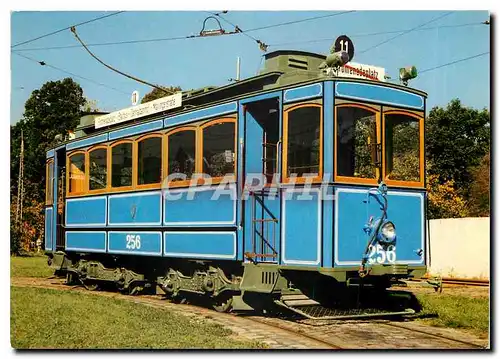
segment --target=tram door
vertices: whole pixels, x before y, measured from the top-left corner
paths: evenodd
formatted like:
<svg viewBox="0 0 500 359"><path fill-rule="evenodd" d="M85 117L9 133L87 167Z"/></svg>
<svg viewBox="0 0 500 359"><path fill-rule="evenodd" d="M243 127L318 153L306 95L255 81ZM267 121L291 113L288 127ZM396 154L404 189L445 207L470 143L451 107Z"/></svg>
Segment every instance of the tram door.
<svg viewBox="0 0 500 359"><path fill-rule="evenodd" d="M245 255L246 259L256 262L278 262L280 249L280 196L279 189L272 181L279 182L281 148L280 133L280 109L278 98L272 98L262 101L252 102L246 105L245 112L244 173L244 180L245 186L244 223Z"/></svg>
<svg viewBox="0 0 500 359"><path fill-rule="evenodd" d="M56 159L54 187L54 213L57 213L54 217L55 221L54 231L55 239L55 246L54 250L64 250L65 246L65 226L64 228L65 220L65 206L66 184L66 152L64 147L55 152Z"/></svg>

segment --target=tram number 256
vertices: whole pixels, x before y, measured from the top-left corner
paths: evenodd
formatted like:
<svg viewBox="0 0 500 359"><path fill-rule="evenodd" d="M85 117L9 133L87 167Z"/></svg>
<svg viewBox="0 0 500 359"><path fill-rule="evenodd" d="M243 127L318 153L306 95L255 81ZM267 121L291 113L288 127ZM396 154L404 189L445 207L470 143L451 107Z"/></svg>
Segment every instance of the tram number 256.
<svg viewBox="0 0 500 359"><path fill-rule="evenodd" d="M141 240L140 235L127 235L126 238L126 248L132 250L141 248Z"/></svg>
<svg viewBox="0 0 500 359"><path fill-rule="evenodd" d="M368 263L373 264L377 263L382 264L386 262L391 263L395 263L396 259L396 247L393 245L389 245L385 249L379 244L375 245L371 245L369 249Z"/></svg>

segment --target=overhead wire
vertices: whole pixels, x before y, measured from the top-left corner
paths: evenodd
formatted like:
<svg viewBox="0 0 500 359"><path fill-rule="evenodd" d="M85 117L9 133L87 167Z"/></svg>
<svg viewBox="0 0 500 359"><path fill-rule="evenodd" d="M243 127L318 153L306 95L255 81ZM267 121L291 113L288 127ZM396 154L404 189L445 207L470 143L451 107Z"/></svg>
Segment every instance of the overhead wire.
<svg viewBox="0 0 500 359"><path fill-rule="evenodd" d="M119 74L135 81L149 86L159 90L167 94L172 94L176 92L167 89L160 86L155 85L146 81L125 73L107 64L90 51L83 41L81 40L76 31L76 27L72 27L71 30L75 36L76 38L82 45L89 54L100 63L109 69Z"/></svg>
<svg viewBox="0 0 500 359"><path fill-rule="evenodd" d="M441 68L452 65L458 63L466 61L479 57L486 55L490 53L490 51L489 51L471 56L457 60L447 63L430 68L419 71L418 75Z"/></svg>
<svg viewBox="0 0 500 359"><path fill-rule="evenodd" d="M242 34L256 40L255 38L245 33L281 26L286 26L297 23L316 20L345 14L355 12L355 10L347 11L331 14L302 19L298 20L275 24L244 30L238 27L240 31L236 34ZM171 41L198 38L191 36L176 36L178 37L159 38L151 39L129 40L110 42L85 44L89 47L98 46L123 45L126 44L145 43L154 42ZM36 48L20 49L16 51L31 51L50 50L54 50L74 48L78 48L83 47L80 45L67 45L63 46L41 47ZM225 21L233 26L237 26L229 22L221 17ZM234 35L232 34L224 34L227 35Z"/></svg>
<svg viewBox="0 0 500 359"><path fill-rule="evenodd" d="M24 58L31 61L39 64L39 65L48 67L53 69L67 74L74 77L79 78L84 80L95 84L115 91L124 94L128 95L129 93L120 90L108 85L104 84L83 76L76 74L55 66L49 64L44 61L39 61L23 54L21 54L15 51L11 52L16 55Z"/></svg>
<svg viewBox="0 0 500 359"><path fill-rule="evenodd" d="M374 49L395 39L399 37L414 31L418 29L423 27L428 24L434 22L452 14L453 12L454 11L450 11L443 14L430 20L415 27L405 31L392 37L374 45L366 49L359 52L359 54L362 54Z"/></svg>
<svg viewBox="0 0 500 359"><path fill-rule="evenodd" d="M82 22L51 32L37 37L32 39L21 42L11 46L11 48L12 48L36 41L37 40L62 32L72 28L73 27L75 27L83 25L100 20L123 13L125 11L118 11L113 13L104 15L99 17Z"/></svg>
<svg viewBox="0 0 500 359"><path fill-rule="evenodd" d="M471 23L452 25L445 25L430 27L420 28L413 31L425 31L444 28L449 28L468 27L473 26L484 25L486 22L474 22L476 23ZM312 43L319 42L334 41L330 36L329 38L315 39L297 41L271 44L269 44L270 47L274 47L278 46L299 44L304 43ZM356 34L349 34L349 37L353 38L374 36L387 34L402 33L411 29L399 29L401 30L396 30L377 32L372 33Z"/></svg>

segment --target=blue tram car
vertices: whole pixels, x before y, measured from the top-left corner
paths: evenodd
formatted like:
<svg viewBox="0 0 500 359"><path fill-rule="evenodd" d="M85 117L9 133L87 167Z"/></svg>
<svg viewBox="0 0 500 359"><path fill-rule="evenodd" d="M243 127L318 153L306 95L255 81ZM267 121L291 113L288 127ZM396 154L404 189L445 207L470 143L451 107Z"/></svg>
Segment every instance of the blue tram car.
<svg viewBox="0 0 500 359"><path fill-rule="evenodd" d="M134 293L151 287L175 299L190 293L210 298L216 310L257 309L269 300L284 303L292 295L323 303L340 291L361 286L383 289L400 279L417 278L426 273L424 122L426 94L415 89L370 78L346 77L320 69L325 56L313 53L283 50L266 54L264 67L259 75L223 86L184 92L109 114L83 116L75 138L47 151L47 194L45 212L45 249L51 265L70 282L80 281L90 290L110 283L125 292Z"/></svg>

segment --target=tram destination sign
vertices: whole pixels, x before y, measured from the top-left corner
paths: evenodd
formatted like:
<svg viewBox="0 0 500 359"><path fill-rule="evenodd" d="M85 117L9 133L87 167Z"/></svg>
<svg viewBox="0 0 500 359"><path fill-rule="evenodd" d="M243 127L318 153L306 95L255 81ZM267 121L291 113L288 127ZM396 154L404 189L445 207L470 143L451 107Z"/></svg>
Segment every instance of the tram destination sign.
<svg viewBox="0 0 500 359"><path fill-rule="evenodd" d="M385 69L381 67L351 62L339 68L337 75L339 77L358 78L369 79L379 81L386 81L385 76Z"/></svg>
<svg viewBox="0 0 500 359"><path fill-rule="evenodd" d="M96 129L121 123L168 110L180 107L182 104L182 93L180 92L173 95L164 97L139 105L113 112L96 118L95 123L95 127Z"/></svg>

